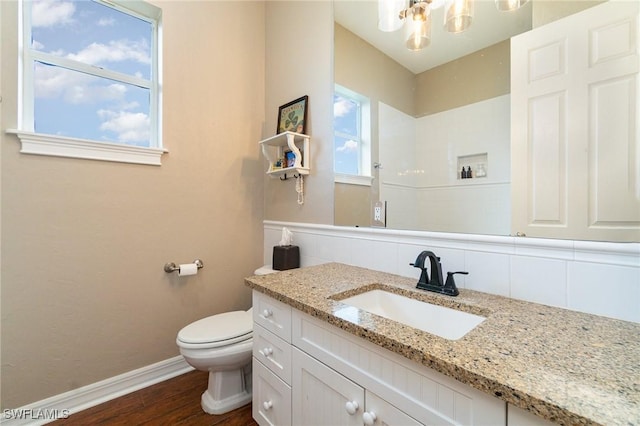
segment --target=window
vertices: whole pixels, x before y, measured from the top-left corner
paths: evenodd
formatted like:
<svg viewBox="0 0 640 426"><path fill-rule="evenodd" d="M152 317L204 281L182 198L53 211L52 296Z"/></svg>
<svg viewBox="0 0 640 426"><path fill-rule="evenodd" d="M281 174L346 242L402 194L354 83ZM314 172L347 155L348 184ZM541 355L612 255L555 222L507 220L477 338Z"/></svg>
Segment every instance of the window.
<svg viewBox="0 0 640 426"><path fill-rule="evenodd" d="M341 86L336 85L334 93L334 171L338 182L369 185L371 181L370 107L370 103L367 98ZM358 179L353 177L367 177L364 179Z"/></svg>
<svg viewBox="0 0 640 426"><path fill-rule="evenodd" d="M22 0L21 89L19 130L15 131L21 139L23 152L36 154L53 155L150 164L158 164L162 153L160 115L161 108L159 47L161 10L156 7L140 1L66 0Z"/></svg>

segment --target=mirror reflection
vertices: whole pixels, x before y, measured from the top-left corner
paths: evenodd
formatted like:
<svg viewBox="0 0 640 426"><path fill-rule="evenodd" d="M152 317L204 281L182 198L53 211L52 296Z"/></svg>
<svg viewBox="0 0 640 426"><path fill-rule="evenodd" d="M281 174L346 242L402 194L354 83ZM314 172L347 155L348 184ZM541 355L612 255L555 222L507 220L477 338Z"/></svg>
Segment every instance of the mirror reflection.
<svg viewBox="0 0 640 426"><path fill-rule="evenodd" d="M400 229L502 235L510 234L511 210L510 178L519 166L510 163L510 37L547 22L592 6L598 2L529 2L515 12L499 12L494 1L476 1L472 26L458 35L443 30L444 6L431 11L432 29L430 44L420 51L407 50L404 31L384 32L377 29L378 1L340 1L334 3L335 23L335 66L336 144L335 225L384 226ZM373 207L377 201L386 202L381 213ZM353 130L359 123L362 131Z"/></svg>

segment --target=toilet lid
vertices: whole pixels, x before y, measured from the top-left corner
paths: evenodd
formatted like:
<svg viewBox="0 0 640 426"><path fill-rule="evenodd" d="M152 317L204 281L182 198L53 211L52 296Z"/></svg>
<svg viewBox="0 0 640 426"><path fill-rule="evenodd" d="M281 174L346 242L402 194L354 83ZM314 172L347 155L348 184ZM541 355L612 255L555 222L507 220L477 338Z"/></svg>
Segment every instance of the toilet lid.
<svg viewBox="0 0 640 426"><path fill-rule="evenodd" d="M241 337L251 338L252 334L252 317L251 312L243 311L234 311L215 315L201 319L190 324L183 328L178 334L178 340L185 343L200 344L224 341L233 339L235 341L245 340Z"/></svg>

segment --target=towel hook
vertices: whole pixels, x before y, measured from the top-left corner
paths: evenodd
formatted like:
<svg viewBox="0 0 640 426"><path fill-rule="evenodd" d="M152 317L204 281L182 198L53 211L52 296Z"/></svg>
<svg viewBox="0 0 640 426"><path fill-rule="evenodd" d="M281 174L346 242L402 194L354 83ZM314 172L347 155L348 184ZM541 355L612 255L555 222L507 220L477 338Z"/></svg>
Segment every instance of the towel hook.
<svg viewBox="0 0 640 426"><path fill-rule="evenodd" d="M286 172L284 175L284 176L285 177L281 176L280 175L280 180L284 181L290 179L287 176ZM301 176L300 174L295 174L294 172L293 177L297 179L297 178Z"/></svg>

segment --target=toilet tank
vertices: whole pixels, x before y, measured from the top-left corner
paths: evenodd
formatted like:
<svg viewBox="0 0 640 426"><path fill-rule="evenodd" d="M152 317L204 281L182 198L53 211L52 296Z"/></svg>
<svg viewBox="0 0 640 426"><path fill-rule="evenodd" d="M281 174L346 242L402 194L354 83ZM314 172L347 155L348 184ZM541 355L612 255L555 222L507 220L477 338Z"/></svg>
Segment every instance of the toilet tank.
<svg viewBox="0 0 640 426"><path fill-rule="evenodd" d="M271 265L265 265L255 270L254 273L256 275L265 275L276 272L279 272L271 268Z"/></svg>

